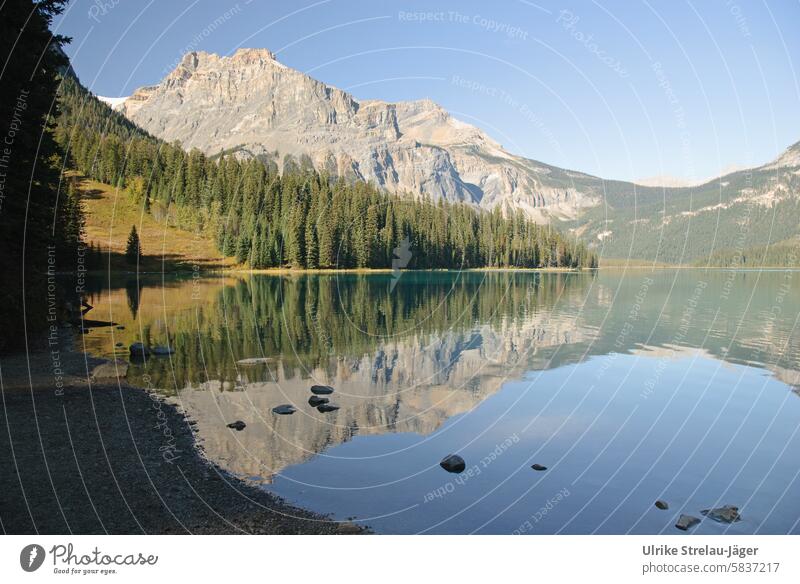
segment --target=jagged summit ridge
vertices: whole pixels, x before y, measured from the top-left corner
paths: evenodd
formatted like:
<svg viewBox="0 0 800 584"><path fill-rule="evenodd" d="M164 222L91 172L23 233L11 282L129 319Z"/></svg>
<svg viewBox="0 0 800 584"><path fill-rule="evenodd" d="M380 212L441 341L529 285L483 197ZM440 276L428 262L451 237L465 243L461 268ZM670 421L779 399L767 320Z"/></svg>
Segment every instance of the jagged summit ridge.
<svg viewBox="0 0 800 584"><path fill-rule="evenodd" d="M310 165L320 171L352 180L359 179L373 182L389 191L471 204L485 208L520 209L533 218L543 220L574 217L580 208L599 204L602 181L577 173L570 173L510 154L481 130L452 117L445 109L429 99L392 103L376 100L360 101L347 92L325 84L283 64L268 49L240 49L228 57L200 51L188 53L158 85L141 87L119 108L130 119L154 135L169 141L179 140L186 148L198 148L210 155L231 150L241 156L256 156L282 170L288 167ZM574 175L582 178L582 187L574 186Z"/></svg>

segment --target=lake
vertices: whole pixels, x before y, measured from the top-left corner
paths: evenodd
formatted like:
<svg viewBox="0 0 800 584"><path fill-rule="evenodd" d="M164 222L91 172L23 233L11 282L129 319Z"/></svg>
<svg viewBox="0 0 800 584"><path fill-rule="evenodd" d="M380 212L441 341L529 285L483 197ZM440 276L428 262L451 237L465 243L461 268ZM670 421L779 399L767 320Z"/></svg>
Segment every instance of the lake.
<svg viewBox="0 0 800 584"><path fill-rule="evenodd" d="M800 271L602 270L596 273L482 272L404 272L393 274L258 275L235 277L164 279L118 275L93 289L91 318L114 320L120 327L94 328L78 339L92 354L127 356L130 342L172 346L174 353L131 366L128 381L162 392L195 420L198 440L208 458L231 473L303 507L342 519L355 518L380 533L682 533L673 527L678 516L728 504L739 507L742 520L728 525L705 518L691 533L800 533L800 333ZM311 384L330 384L338 411L322 413L308 404ZM460 475L446 472L438 463L451 452L462 456L466 467ZM298 409L293 415L274 415L272 407L290 403ZM238 419L248 424L241 432L225 427ZM668 502L668 511L653 506L658 499Z"/></svg>

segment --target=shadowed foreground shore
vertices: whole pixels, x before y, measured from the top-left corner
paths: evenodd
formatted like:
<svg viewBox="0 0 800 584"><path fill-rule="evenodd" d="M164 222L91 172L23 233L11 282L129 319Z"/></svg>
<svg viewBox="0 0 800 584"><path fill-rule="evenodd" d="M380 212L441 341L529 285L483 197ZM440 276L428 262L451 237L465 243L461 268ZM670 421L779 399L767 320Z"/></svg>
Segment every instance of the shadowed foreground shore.
<svg viewBox="0 0 800 584"><path fill-rule="evenodd" d="M57 388L49 352L31 354L29 380L26 356L2 357L2 398L0 405L0 526L5 534L178 534L195 533L218 534L246 533L261 534L330 534L359 532L353 524L337 522L291 506L268 493L240 481L205 460L195 446L191 423L170 405L145 390L114 382L106 384L87 383L84 354L62 352L63 392ZM100 361L88 359L89 370Z"/></svg>

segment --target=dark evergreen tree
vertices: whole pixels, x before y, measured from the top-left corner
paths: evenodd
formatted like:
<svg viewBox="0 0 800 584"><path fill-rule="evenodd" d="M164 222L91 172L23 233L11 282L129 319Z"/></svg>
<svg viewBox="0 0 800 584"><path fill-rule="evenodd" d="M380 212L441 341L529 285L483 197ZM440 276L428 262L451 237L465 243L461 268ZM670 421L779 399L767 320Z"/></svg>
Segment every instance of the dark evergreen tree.
<svg viewBox="0 0 800 584"><path fill-rule="evenodd" d="M58 75L69 66L61 47L69 38L51 33L49 29L53 17L62 12L65 2L61 0L6 0L0 4L0 60L3 64L0 82L0 134L5 139L0 154L0 268L3 274L3 283L0 287L0 317L4 330L0 338L0 351L24 348L28 333L43 329L51 315L51 307L57 307L63 299L48 283L55 272L74 269L80 229L80 208L60 180L60 148L54 137L53 122L59 112L55 98L58 86Z"/></svg>
<svg viewBox="0 0 800 584"><path fill-rule="evenodd" d="M127 241L125 254L126 262L132 265L138 264L140 258L142 254L140 239L135 226L132 226Z"/></svg>

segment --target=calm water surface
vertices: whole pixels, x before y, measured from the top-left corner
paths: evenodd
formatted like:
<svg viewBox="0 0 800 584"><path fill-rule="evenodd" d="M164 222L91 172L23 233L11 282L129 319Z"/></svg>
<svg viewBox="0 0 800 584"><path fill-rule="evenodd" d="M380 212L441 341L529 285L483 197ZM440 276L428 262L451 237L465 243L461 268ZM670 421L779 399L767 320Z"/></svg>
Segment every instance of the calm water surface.
<svg viewBox="0 0 800 584"><path fill-rule="evenodd" d="M172 346L176 353L133 366L128 379L142 384L144 375L197 421L198 435L207 456L225 469L299 505L343 519L353 517L385 533L675 533L676 515L727 504L739 506L743 521L727 526L705 519L693 533L800 533L800 332L800 272L636 271L589 274L404 272L396 282L391 274L288 276L139 281L125 278L95 292L91 318L110 318L126 328L94 329L82 338L90 351L109 356L136 340ZM338 411L324 414L306 404L312 383L332 384ZM450 452L466 460L466 470L459 475L446 473L437 463ZM299 409L291 416L274 416L272 407L292 403ZM234 419L248 423L241 433L225 428ZM256 357L267 358L256 366L237 362ZM659 498L671 506L662 512L652 505ZM544 472L531 470L534 462L548 467Z"/></svg>

